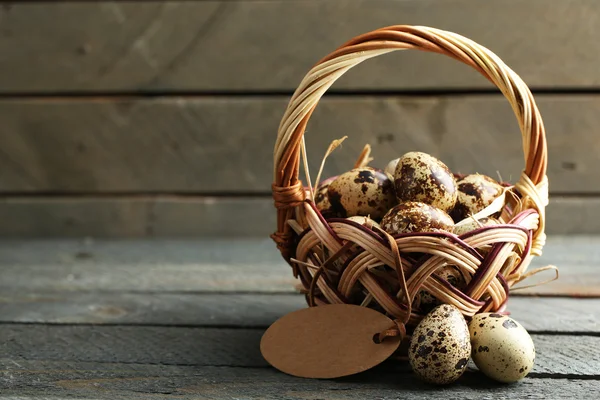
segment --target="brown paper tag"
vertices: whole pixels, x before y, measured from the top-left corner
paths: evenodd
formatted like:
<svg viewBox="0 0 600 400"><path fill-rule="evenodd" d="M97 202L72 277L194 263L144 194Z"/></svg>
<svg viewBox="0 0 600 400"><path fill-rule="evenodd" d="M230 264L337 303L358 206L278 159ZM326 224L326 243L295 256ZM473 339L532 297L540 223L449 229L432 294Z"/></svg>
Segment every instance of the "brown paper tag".
<svg viewBox="0 0 600 400"><path fill-rule="evenodd" d="M296 311L286 315L271 325L262 338L260 347L263 357L274 367L290 375L309 378L336 378L362 372L379 364L393 354L400 344L400 337L389 337L379 344L374 343L373 336L393 326L393 321L384 315L372 309L353 305L335 304L308 308Z"/></svg>

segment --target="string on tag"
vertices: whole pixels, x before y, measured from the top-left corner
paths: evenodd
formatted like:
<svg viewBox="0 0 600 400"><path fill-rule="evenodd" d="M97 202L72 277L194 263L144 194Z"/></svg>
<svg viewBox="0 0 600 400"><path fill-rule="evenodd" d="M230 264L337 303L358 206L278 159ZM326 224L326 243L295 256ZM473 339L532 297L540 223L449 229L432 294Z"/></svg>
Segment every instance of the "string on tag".
<svg viewBox="0 0 600 400"><path fill-rule="evenodd" d="M405 338L406 334L406 328L404 323L398 320L394 320L395 325L375 335L374 338L375 342L379 344L379 343L383 342L386 338L395 337L399 336L401 341Z"/></svg>

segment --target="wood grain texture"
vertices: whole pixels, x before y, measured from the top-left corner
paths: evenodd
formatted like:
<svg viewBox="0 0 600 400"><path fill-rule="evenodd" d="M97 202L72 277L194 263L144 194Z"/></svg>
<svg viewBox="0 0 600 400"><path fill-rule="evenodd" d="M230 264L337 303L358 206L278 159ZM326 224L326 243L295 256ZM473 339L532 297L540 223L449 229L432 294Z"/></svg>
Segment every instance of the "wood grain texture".
<svg viewBox="0 0 600 400"><path fill-rule="evenodd" d="M151 1L15 4L1 9L0 53L4 55L0 68L0 86L4 92L109 91L292 90L314 63L354 36L381 27L396 24L428 25L461 33L494 51L533 87L587 87L600 85L600 75L595 67L600 61L595 40L600 30L600 13L594 0L567 0L548 7L545 0L489 2L482 3L475 0L347 0L332 2L279 0L275 1ZM488 87L487 82L466 67L438 56L413 52L378 59L358 68L339 82L338 89L368 89L475 88Z"/></svg>
<svg viewBox="0 0 600 400"><path fill-rule="evenodd" d="M270 240L242 240L233 242L221 239L191 240L170 240L98 241L92 240L74 241L52 240L28 241L0 241L0 262L2 266L2 279L0 285L6 288L21 289L65 291L106 291L223 292L242 291L293 292L294 281L290 268L285 263Z"/></svg>
<svg viewBox="0 0 600 400"><path fill-rule="evenodd" d="M222 197L157 195L153 196L80 196L21 196L0 198L0 238L78 238L85 237L108 238L265 238L275 231L276 223L276 211L271 197ZM552 196L547 211L547 233L553 235L592 235L600 233L600 197L566 197Z"/></svg>
<svg viewBox="0 0 600 400"><path fill-rule="evenodd" d="M550 204L547 208L548 233L558 233L568 235L591 235L600 233L600 220L598 217L600 214L600 198L596 197L586 197L580 198L576 197L562 197L556 196L551 198Z"/></svg>
<svg viewBox="0 0 600 400"><path fill-rule="evenodd" d="M0 99L0 192L39 193L228 193L269 193L272 180L272 154L277 128L288 101L288 96L192 97L127 98ZM348 135L349 139L328 160L323 177L335 175L350 169L365 144L369 143L373 146L374 166L383 168L389 161L409 151L425 151L441 159L455 172L470 173L477 172L515 182L525 165L519 129L508 103L500 95L472 95L468 96L330 96L323 100L310 121L306 135L310 168L314 179L326 148L333 139ZM600 95L540 95L536 96L548 131L550 188L552 193L599 193L600 177L596 172L600 157L600 143L594 134L600 124Z"/></svg>
<svg viewBox="0 0 600 400"><path fill-rule="evenodd" d="M15 355L15 359L36 360L74 361L120 363L175 365L213 366L265 367L268 365L260 353L260 339L263 333L263 329L229 329L207 328L156 327L102 326L68 326L5 324L0 326L0 337L3 341L5 354Z"/></svg>
<svg viewBox="0 0 600 400"><path fill-rule="evenodd" d="M99 324L208 327L241 327L266 328L279 318L293 311L306 307L304 296L291 294L185 293L174 294L157 292L153 293L105 292L78 292L24 291L17 292L3 291L0 301L0 322L34 323L39 324ZM600 334L600 299L585 299L514 297L509 300L508 311L530 332L591 333Z"/></svg>
<svg viewBox="0 0 600 400"><path fill-rule="evenodd" d="M4 358L0 360L0 399L5 400L50 398L56 400L79 398L104 400L139 399L200 399L214 400L240 398L245 399L301 400L329 399L333 400L374 398L385 400L408 398L417 400L459 398L467 400L477 400L485 398L522 399L561 399L565 398L596 399L600 388L600 380L556 379L537 377L527 378L517 385L503 385L494 383L477 373L467 372L458 383L442 389L433 388L422 383L412 375L388 366L383 366L356 376L337 380L311 380L292 377L269 368L244 368L198 367L77 362L12 360Z"/></svg>
<svg viewBox="0 0 600 400"><path fill-rule="evenodd" d="M105 326L63 326L41 325L3 324L0 328L0 336L4 341L3 353L14 355L15 361L26 360L70 361L172 365L262 367L268 367L259 350L263 329L232 329L210 328ZM600 377L600 336L561 336L532 334L536 349L536 363L532 372L540 374ZM403 362L398 362L403 369L410 368Z"/></svg>
<svg viewBox="0 0 600 400"><path fill-rule="evenodd" d="M153 293L103 292L5 292L0 299L0 322L42 323L49 324L111 324L134 325L220 327L242 327L265 328L287 313L306 307L304 296L292 294L249 294L227 293L220 294L204 293L186 293L174 294L157 292ZM593 330L593 323L598 319L594 314L593 319L588 319L580 324L580 328L587 327Z"/></svg>
<svg viewBox="0 0 600 400"><path fill-rule="evenodd" d="M88 241L68 240L0 240L0 265L2 273L0 289L6 291L53 291L164 292L251 292L270 293L277 292L294 293L294 282L291 271L269 239L217 239L189 240L139 240L129 241L107 240ZM600 263L600 246L598 237L558 237L549 238L542 257L534 259L531 269L553 263L559 267L560 279L549 284L516 292L521 295L563 295L583 297L600 297L600 275L597 271ZM531 278L527 283L539 282L554 275L549 275Z"/></svg>
<svg viewBox="0 0 600 400"><path fill-rule="evenodd" d="M512 297L509 301L508 306L508 310L513 318L522 323L529 332L564 332L595 333L600 331L600 299L578 299L543 297Z"/></svg>
<svg viewBox="0 0 600 400"><path fill-rule="evenodd" d="M69 237L75 238L88 237L110 238L171 237L268 237L276 227L276 212L272 199L264 197L251 198L197 196L187 197L166 195L156 196L101 196L96 197L60 196L8 197L0 198L0 237L60 238Z"/></svg>

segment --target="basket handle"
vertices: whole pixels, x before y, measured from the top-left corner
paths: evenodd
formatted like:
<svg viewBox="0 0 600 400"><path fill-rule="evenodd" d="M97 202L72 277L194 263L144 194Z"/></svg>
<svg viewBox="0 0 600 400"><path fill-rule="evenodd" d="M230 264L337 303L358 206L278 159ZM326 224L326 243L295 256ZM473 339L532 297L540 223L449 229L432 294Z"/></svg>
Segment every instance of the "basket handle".
<svg viewBox="0 0 600 400"><path fill-rule="evenodd" d="M300 205L306 195L298 178L302 140L308 121L321 97L334 82L351 68L370 58L398 50L413 49L427 51L447 55L472 67L497 86L509 102L517 118L522 135L525 166L520 182L527 187L540 185L546 181L547 151L545 132L542 119L532 94L522 79L507 66L491 51L467 38L454 33L433 28L420 26L397 25L383 28L361 35L349 41L317 63L308 73L297 88L290 101L280 124L274 150L274 172L273 195L278 212L278 224L277 233L272 236L282 251L288 246L289 230L286 221L293 216L294 207Z"/></svg>

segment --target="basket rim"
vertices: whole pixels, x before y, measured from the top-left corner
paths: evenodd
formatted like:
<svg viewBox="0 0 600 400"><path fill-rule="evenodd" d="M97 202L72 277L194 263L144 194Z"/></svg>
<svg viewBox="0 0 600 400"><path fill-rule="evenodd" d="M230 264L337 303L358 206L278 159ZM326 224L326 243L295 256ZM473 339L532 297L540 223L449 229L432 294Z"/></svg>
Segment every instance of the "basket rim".
<svg viewBox="0 0 600 400"><path fill-rule="evenodd" d="M414 49L442 54L471 66L500 89L509 102L518 121L522 136L522 141L525 158L525 167L517 185L532 198L530 206L538 211L540 218L539 226L534 235L535 247L541 249L544 236L545 222L544 208L547 204L547 148L544 124L532 94L528 87L517 74L513 71L493 52L471 40L455 33L425 26L392 25L356 36L322 59L309 71L294 93L281 120L274 149L274 181L272 187L277 213L277 230L273 237L281 251L286 254L291 232L287 221L293 217L294 211L306 197L299 176L301 152L304 133L308 122L321 97L334 82L350 69L368 59L397 50Z"/></svg>

